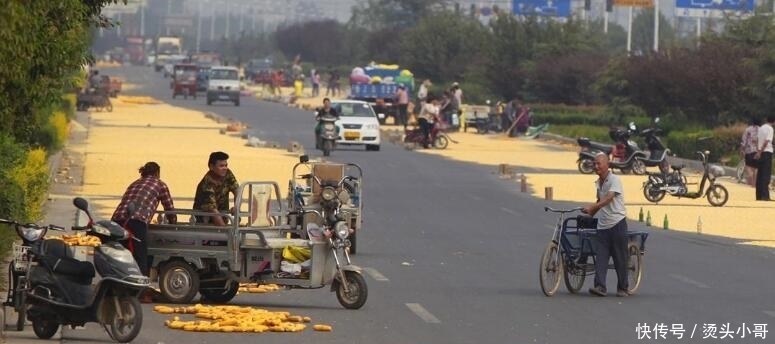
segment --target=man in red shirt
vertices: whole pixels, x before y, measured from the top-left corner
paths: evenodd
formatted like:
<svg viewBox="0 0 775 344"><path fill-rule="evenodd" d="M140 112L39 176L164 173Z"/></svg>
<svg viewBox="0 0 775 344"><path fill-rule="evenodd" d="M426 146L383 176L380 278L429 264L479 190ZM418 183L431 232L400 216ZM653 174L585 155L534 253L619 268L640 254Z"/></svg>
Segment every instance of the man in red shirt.
<svg viewBox="0 0 775 344"><path fill-rule="evenodd" d="M132 232L133 236L140 242L130 239L123 244L130 249L143 275L149 276L149 263L146 244L148 226L160 202L166 211L175 210L170 192L167 185L160 178L160 166L155 162L148 162L139 169L141 177L130 184L126 190L119 205L112 216L112 220ZM167 220L171 223L176 223L177 218L175 214L167 214ZM129 214L129 203L134 203L134 212Z"/></svg>

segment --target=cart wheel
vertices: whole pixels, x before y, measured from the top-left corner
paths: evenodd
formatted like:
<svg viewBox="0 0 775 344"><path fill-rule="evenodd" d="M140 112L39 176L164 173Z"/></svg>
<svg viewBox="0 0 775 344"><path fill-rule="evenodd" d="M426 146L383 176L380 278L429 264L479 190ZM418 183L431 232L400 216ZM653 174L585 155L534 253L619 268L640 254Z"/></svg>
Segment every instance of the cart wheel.
<svg viewBox="0 0 775 344"><path fill-rule="evenodd" d="M634 294L639 288L642 278L642 256L639 247L633 243L628 244L628 263L627 261L628 275L629 293Z"/></svg>
<svg viewBox="0 0 775 344"><path fill-rule="evenodd" d="M719 207L724 205L727 201L729 196L727 189L722 185L718 184L714 184L709 187L707 194L707 199L709 203L713 206Z"/></svg>
<svg viewBox="0 0 775 344"><path fill-rule="evenodd" d="M109 112L112 112L113 110L113 108L112 103L109 103L106 108L107 108L108 113Z"/></svg>
<svg viewBox="0 0 775 344"><path fill-rule="evenodd" d="M223 303L227 303L233 299L236 295L239 289L239 283L235 281L231 281L228 288L208 288L206 289L200 288L199 292L202 296L205 301L219 304Z"/></svg>
<svg viewBox="0 0 775 344"><path fill-rule="evenodd" d="M547 246L542 256L539 273L540 283L543 293L547 296L553 296L558 290L560 283L560 279L563 269L563 265L558 251L559 249L557 243L551 241Z"/></svg>
<svg viewBox="0 0 775 344"><path fill-rule="evenodd" d="M192 266L185 262L179 260L175 260L168 263L163 266L159 277L159 286L162 294L170 303L190 303L196 295L198 291L200 281L199 276Z"/></svg>
<svg viewBox="0 0 775 344"><path fill-rule="evenodd" d="M368 289L364 277L359 273L352 271L344 271L344 275L350 292L346 292L342 283L337 281L338 285L336 287L336 295L338 300L342 306L348 309L360 309L366 302L368 294Z"/></svg>
<svg viewBox="0 0 775 344"><path fill-rule="evenodd" d="M645 198L650 202L657 203L663 199L666 193L665 191L658 190L656 186L655 186L653 182L649 181L645 185L643 189L643 193Z"/></svg>
<svg viewBox="0 0 775 344"><path fill-rule="evenodd" d="M576 266L570 267L565 264L563 271L565 285L569 292L574 293L578 293L582 288L584 284L586 275L584 269Z"/></svg>

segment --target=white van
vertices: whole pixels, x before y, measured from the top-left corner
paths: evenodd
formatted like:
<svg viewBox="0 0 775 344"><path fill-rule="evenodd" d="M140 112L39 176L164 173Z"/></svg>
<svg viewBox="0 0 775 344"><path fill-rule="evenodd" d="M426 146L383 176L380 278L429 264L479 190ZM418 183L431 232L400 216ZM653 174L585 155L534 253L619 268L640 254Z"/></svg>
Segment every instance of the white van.
<svg viewBox="0 0 775 344"><path fill-rule="evenodd" d="M240 86L239 71L236 67L226 66L213 66L210 70L207 90L206 93L207 105L211 105L214 101L224 101L233 102L235 106L240 106Z"/></svg>

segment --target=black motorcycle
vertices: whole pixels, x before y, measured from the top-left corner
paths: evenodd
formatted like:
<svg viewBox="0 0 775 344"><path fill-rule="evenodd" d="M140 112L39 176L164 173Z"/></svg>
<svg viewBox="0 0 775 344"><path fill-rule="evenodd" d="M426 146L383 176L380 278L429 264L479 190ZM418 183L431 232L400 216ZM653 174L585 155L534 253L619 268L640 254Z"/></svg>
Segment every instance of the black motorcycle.
<svg viewBox="0 0 775 344"><path fill-rule="evenodd" d="M577 142L581 148L577 162L578 168L581 173L590 174L594 172L594 160L596 155L603 153L610 156L609 165L611 169L618 169L626 174L632 172L639 175L646 173L646 166L643 160L647 158L647 154L638 147L637 143L631 140L631 136L637 133L637 129L634 123L630 122L628 128L613 128L609 131L609 135L615 142L614 146L594 142L584 137L578 138Z"/></svg>
<svg viewBox="0 0 775 344"><path fill-rule="evenodd" d="M81 227L73 227L72 230L84 230L86 235L100 238L101 245L94 248L93 263L72 258L73 254L64 241L55 239L42 240L42 236L29 249L30 260L35 263L28 271L26 294L27 317L32 323L34 333L41 339L50 339L58 330L59 326L83 326L88 322L96 322L102 325L111 338L118 342L130 342L138 335L142 326L143 314L138 297L150 284L149 278L141 274L140 270L131 253L117 241L129 239L129 233L115 222L102 220L95 222L88 209L88 203L84 198L74 198L73 204L88 217L88 225ZM92 287L92 280L95 276L95 268L101 279Z"/></svg>
<svg viewBox="0 0 775 344"><path fill-rule="evenodd" d="M657 166L661 173L668 173L670 165L667 158L670 153L670 149L666 148L657 135L662 133L661 129L655 126L641 131L640 136L644 137L645 142L649 153L648 157L644 158L639 158L644 164L647 167L652 167ZM655 117L654 122L655 124L659 123L659 117Z"/></svg>
<svg viewBox="0 0 775 344"><path fill-rule="evenodd" d="M322 150L324 156L330 156L330 153L336 148L336 142L339 138L337 127L335 124L337 118L332 116L321 116L318 120L320 127L320 131L316 138L316 147Z"/></svg>
<svg viewBox="0 0 775 344"><path fill-rule="evenodd" d="M693 184L688 183L686 177L681 171L684 166L671 166L674 172L668 173L648 173L648 179L643 186L643 193L646 199L651 202L656 203L662 200L666 194L681 198L689 198L694 199L702 197L707 197L708 202L713 206L723 206L728 200L728 191L724 186L716 182L716 178L723 175L723 169L713 166L708 163L707 158L710 153L709 151L701 152L698 151L703 167L703 174L700 182L693 185L699 185L695 191L690 191L688 186Z"/></svg>

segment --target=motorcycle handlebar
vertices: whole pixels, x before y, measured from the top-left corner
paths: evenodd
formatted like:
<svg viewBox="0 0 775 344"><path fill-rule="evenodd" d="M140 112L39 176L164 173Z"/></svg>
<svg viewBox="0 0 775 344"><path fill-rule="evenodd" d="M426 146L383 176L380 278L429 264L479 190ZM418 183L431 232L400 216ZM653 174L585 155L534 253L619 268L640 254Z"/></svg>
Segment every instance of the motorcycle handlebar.
<svg viewBox="0 0 775 344"><path fill-rule="evenodd" d="M0 223L6 224L10 224L16 226L27 227L25 228L41 229L54 230L65 231L64 227L52 224L40 225L33 223L20 223L14 220L0 219Z"/></svg>

